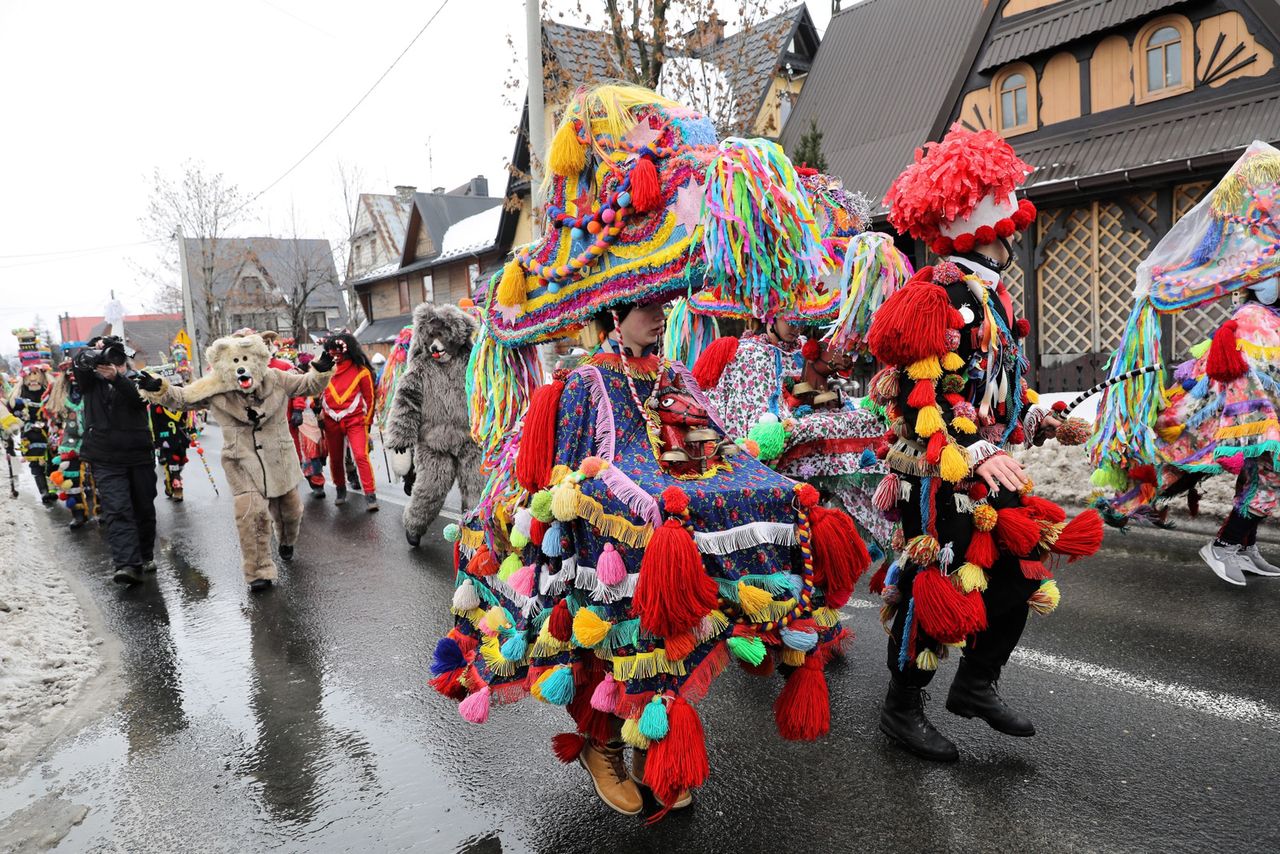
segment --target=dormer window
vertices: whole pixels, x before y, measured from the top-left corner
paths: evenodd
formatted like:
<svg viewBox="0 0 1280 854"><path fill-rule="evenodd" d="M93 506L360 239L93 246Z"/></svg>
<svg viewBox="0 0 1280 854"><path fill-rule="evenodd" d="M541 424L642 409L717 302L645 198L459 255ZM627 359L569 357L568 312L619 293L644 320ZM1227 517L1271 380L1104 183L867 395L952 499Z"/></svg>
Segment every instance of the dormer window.
<svg viewBox="0 0 1280 854"><path fill-rule="evenodd" d="M996 126L1002 135L1010 136L1035 130L1037 126L1037 105L1036 76L1029 66L1019 63L1007 68L998 75L994 82Z"/></svg>
<svg viewBox="0 0 1280 854"><path fill-rule="evenodd" d="M1184 17L1177 14L1154 19L1140 30L1134 42L1134 67L1137 86L1137 102L1143 103L1190 91L1194 86L1192 63L1194 52L1191 23Z"/></svg>

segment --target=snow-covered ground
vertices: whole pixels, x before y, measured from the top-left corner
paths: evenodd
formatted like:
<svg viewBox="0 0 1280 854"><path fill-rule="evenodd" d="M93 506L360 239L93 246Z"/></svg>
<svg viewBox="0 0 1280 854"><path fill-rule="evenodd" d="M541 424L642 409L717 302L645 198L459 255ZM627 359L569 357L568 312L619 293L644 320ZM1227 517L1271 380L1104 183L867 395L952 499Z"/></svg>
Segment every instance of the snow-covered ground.
<svg viewBox="0 0 1280 854"><path fill-rule="evenodd" d="M24 492L16 499L0 498L0 768L22 762L51 731L69 719L67 711L76 697L103 666L100 644L67 578L55 564L50 545L42 535L36 515L41 509L31 494Z"/></svg>

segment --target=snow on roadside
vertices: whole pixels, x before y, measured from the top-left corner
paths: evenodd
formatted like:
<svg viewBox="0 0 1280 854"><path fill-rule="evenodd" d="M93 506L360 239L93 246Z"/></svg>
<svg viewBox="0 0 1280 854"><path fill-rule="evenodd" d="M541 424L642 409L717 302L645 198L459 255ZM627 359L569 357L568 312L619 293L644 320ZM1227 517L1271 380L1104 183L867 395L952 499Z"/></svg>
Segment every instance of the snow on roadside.
<svg viewBox="0 0 1280 854"><path fill-rule="evenodd" d="M38 505L25 492L18 499L5 501L0 507L0 626L0 767L20 761L26 750L41 736L43 728L58 721L78 694L103 666L103 659L82 607L63 573L56 566L51 545L41 534L35 516Z"/></svg>

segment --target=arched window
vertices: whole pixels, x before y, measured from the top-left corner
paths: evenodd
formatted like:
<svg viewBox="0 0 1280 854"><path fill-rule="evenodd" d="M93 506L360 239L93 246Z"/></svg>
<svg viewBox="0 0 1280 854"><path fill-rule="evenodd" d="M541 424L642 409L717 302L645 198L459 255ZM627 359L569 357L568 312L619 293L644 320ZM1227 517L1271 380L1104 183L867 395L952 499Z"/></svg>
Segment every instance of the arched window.
<svg viewBox="0 0 1280 854"><path fill-rule="evenodd" d="M1020 63L1006 69L995 78L994 85L995 126L1002 135L1009 136L1035 130L1038 124L1036 112L1037 106L1036 76L1030 67Z"/></svg>
<svg viewBox="0 0 1280 854"><path fill-rule="evenodd" d="M1148 23L1139 33L1134 43L1136 76L1138 85L1138 101L1142 102L1159 99L1191 90L1194 84L1192 63L1194 51L1190 23L1181 16L1167 16Z"/></svg>

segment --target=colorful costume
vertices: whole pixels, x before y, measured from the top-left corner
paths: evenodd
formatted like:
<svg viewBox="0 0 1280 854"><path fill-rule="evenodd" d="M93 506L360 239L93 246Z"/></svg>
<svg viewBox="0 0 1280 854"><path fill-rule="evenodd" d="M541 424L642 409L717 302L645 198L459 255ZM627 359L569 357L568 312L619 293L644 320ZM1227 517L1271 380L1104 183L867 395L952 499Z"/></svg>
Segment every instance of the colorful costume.
<svg viewBox="0 0 1280 854"><path fill-rule="evenodd" d="M19 380L8 401L8 409L22 423L18 433L17 450L28 465L39 495L44 504L50 505L56 502L56 492L50 489L49 478L51 456L49 426L43 403L51 384L51 376L47 366L41 363L24 364Z"/></svg>
<svg viewBox="0 0 1280 854"><path fill-rule="evenodd" d="M191 417L189 413L168 409L160 404L153 403L150 407L152 434L158 461L164 472L165 495L176 501L183 501L182 471L188 459L188 450L191 445Z"/></svg>
<svg viewBox="0 0 1280 854"><path fill-rule="evenodd" d="M79 456L85 430L84 397L68 360L55 382L46 406L47 418L57 437L56 455L51 462L57 469L50 474L50 480L58 490L58 497L72 513L71 529L78 528L97 515L97 502L89 467Z"/></svg>
<svg viewBox="0 0 1280 854"><path fill-rule="evenodd" d="M1244 573L1279 575L1280 570L1261 559L1255 543L1257 522L1274 514L1280 480L1275 471L1280 442L1280 294L1278 287L1280 227L1272 211L1280 197L1280 151L1256 141L1205 199L1178 221L1138 268L1137 300L1111 372L1116 380L1104 396L1091 449L1099 466L1094 483L1117 490L1115 497L1098 502L1110 522L1121 525L1133 519L1165 525L1166 499L1193 488L1199 479L1226 471L1237 475L1236 503L1217 540L1203 548L1200 554L1221 578L1242 585ZM1159 316L1207 304L1231 293L1245 298L1230 318L1174 372L1172 385L1162 393Z"/></svg>
<svg viewBox="0 0 1280 854"><path fill-rule="evenodd" d="M541 242L520 250L490 293L468 377L473 406L472 431L487 449L488 486L457 538L456 628L436 648L433 686L461 702L461 715L478 723L488 718L490 705L533 696L567 708L582 736L557 736L557 755L586 764L602 796L619 812L639 812L604 792L634 786L621 771L619 735L638 750L631 770L667 808L683 805L709 773L701 723L693 707L732 655L757 673L770 672L776 659L794 668L775 709L784 737L815 739L830 727L823 666L847 636L836 616L869 558L847 515L816 506L817 496L737 450L687 369L662 357L603 353L536 390L540 368L531 344L568 334L600 312L661 300L709 278L759 304L762 315L786 311L811 288L822 265L817 236L790 163L772 142L731 140L718 148L710 121L644 90L605 86L576 97L551 149L550 226ZM735 255L744 236L759 248L755 255ZM735 215L764 208L774 216Z"/></svg>
<svg viewBox="0 0 1280 854"><path fill-rule="evenodd" d="M330 384L324 390L322 400L322 424L329 456L330 475L340 495L345 492L347 482L344 455L348 443L355 462L361 487L367 496L375 494L376 488L369 453L369 425L373 418L374 386L371 371L345 356L340 356Z"/></svg>
<svg viewBox="0 0 1280 854"><path fill-rule="evenodd" d="M930 244L945 259L920 271L873 314L868 343L873 354L888 366L872 382L872 394L885 408L897 438L886 457L891 472L876 491L876 504L901 516L900 554L871 582L886 602L882 618L890 632L887 663L893 677L880 728L917 754L936 760L956 759L956 748L928 724L919 693L950 649L963 649L963 660L947 702L948 709L965 716L978 716L1010 735L1033 735L1031 721L1005 706L992 687L1022 634L1029 607L1044 614L1058 605L1059 593L1046 561L1055 553L1077 558L1095 552L1101 541L1101 521L1092 509L1068 524L1061 508L1024 490L989 490L976 471L988 459L1036 437L1044 414L1022 377L1027 365L1022 348L1030 324L1018 318L996 263L972 251L1030 226L1035 207L1013 196L1029 169L994 131L971 133L955 125L941 143L928 144L891 188L886 201L894 227Z"/></svg>

